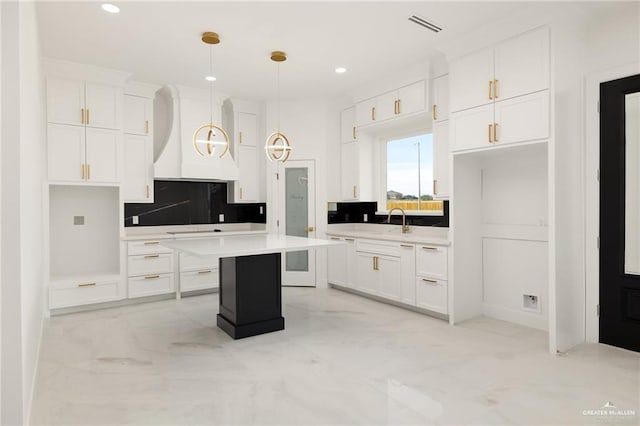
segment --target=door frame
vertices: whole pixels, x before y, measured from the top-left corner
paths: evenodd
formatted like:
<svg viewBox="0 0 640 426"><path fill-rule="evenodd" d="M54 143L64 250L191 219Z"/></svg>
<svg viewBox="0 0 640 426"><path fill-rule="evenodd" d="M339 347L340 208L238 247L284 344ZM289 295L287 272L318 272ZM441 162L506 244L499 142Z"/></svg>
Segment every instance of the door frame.
<svg viewBox="0 0 640 426"><path fill-rule="evenodd" d="M598 246L600 215L600 193L599 178L600 156L600 142L599 105L600 95L599 88L601 83L637 74L640 72L640 63L632 63L591 74L586 77L585 110L585 131L586 141L584 175L585 233L585 277L586 281L585 308L585 336L587 342L599 343L599 322L598 307L600 298L599 279L599 250Z"/></svg>
<svg viewBox="0 0 640 426"><path fill-rule="evenodd" d="M282 236L286 235L286 168L308 168L310 177L312 174L313 190L309 192L309 203L310 201L309 215L313 223L309 223L308 226L313 226L315 231L310 235L315 237L317 234L317 217L316 213L317 193L316 195L317 184L316 161L312 159L307 160L302 159L298 160L290 160L285 163L278 163L278 185L277 183L278 203L277 228L278 236ZM286 272L286 253L283 253L282 260L282 281L284 286L288 276L292 274L299 275L303 275L303 279L312 284L308 285L298 285L301 287L317 287L317 262L316 249L309 250L309 272Z"/></svg>

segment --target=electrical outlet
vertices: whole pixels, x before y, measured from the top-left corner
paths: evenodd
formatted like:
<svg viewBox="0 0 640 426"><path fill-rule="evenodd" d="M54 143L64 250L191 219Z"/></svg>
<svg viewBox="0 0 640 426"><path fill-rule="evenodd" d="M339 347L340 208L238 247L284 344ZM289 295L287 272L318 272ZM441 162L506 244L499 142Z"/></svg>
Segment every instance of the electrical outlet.
<svg viewBox="0 0 640 426"><path fill-rule="evenodd" d="M133 225L138 225L139 223L139 217L137 216L132 216L132 221Z"/></svg>
<svg viewBox="0 0 640 426"><path fill-rule="evenodd" d="M85 221L85 217L83 216L74 216L73 219L73 224L76 225L84 225Z"/></svg>
<svg viewBox="0 0 640 426"><path fill-rule="evenodd" d="M363 220L364 222L368 222L368 214L365 213L364 216Z"/></svg>
<svg viewBox="0 0 640 426"><path fill-rule="evenodd" d="M523 296L523 309L530 311L540 312L539 298L535 295L525 294Z"/></svg>
<svg viewBox="0 0 640 426"><path fill-rule="evenodd" d="M262 215L264 214L264 208L263 206L259 206L259 214Z"/></svg>
<svg viewBox="0 0 640 426"><path fill-rule="evenodd" d="M219 221L220 223L224 222L224 214L219 214Z"/></svg>

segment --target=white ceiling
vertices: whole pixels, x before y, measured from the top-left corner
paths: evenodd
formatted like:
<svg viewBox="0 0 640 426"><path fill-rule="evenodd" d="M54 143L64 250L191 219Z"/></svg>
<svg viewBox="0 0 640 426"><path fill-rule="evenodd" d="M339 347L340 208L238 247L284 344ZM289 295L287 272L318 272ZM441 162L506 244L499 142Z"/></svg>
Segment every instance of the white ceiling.
<svg viewBox="0 0 640 426"><path fill-rule="evenodd" d="M428 60L439 44L494 20L503 18L524 4L516 2L268 2L147 2L113 1L122 8L120 14L114 15L102 11L100 1L50 2L38 3L40 31L44 56L101 66L131 72L138 81L181 84L198 87L207 87L204 78L208 71L209 48L199 40L203 31L214 31L220 34L222 43L213 47L216 90L235 96L251 99L269 99L275 96L276 65L269 60L271 50L283 50L288 54L289 60L281 65L282 99L342 94L356 86L404 67ZM408 21L411 14L417 14L443 27L443 32L435 34ZM347 73L338 76L333 70L337 66L347 67Z"/></svg>

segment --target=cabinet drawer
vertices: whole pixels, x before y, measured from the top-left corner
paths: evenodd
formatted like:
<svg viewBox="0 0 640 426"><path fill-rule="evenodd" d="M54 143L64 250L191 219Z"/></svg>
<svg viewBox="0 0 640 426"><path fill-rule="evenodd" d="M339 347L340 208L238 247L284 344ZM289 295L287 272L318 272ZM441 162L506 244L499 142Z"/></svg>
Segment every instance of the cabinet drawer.
<svg viewBox="0 0 640 426"><path fill-rule="evenodd" d="M159 253L172 253L172 250L168 248L161 245L159 240L148 240L146 241L142 241L128 242L128 255L156 254Z"/></svg>
<svg viewBox="0 0 640 426"><path fill-rule="evenodd" d="M49 293L49 308L53 309L112 301L120 299L118 292L119 281L113 280L114 281L78 283L73 286L66 286L59 288L51 287Z"/></svg>
<svg viewBox="0 0 640 426"><path fill-rule="evenodd" d="M207 269L196 271L184 272L180 274L180 290L181 292L204 289L219 288L219 270L217 269Z"/></svg>
<svg viewBox="0 0 640 426"><path fill-rule="evenodd" d="M128 256L128 276L136 276L150 274L156 274L169 273L173 272L173 254L148 254L150 255L134 256Z"/></svg>
<svg viewBox="0 0 640 426"><path fill-rule="evenodd" d="M395 257L400 257L401 253L401 248L399 243L383 242L381 241L363 240L358 239L356 243L356 250L360 252L364 252L377 254L390 256Z"/></svg>
<svg viewBox="0 0 640 426"><path fill-rule="evenodd" d="M199 270L214 269L218 269L219 265L219 258L216 256L208 256L204 257L181 253L180 256L180 272L189 271Z"/></svg>
<svg viewBox="0 0 640 426"><path fill-rule="evenodd" d="M447 280L447 248L443 247L423 245L416 245L416 275L434 278L442 280Z"/></svg>
<svg viewBox="0 0 640 426"><path fill-rule="evenodd" d="M448 314L447 299L448 301L447 290L447 282L442 280L432 280L427 278L417 277L416 280L416 305L421 308L444 314Z"/></svg>
<svg viewBox="0 0 640 426"><path fill-rule="evenodd" d="M154 274L130 278L128 280L128 297L132 298L163 294L172 293L174 290L174 275L170 273L171 274Z"/></svg>

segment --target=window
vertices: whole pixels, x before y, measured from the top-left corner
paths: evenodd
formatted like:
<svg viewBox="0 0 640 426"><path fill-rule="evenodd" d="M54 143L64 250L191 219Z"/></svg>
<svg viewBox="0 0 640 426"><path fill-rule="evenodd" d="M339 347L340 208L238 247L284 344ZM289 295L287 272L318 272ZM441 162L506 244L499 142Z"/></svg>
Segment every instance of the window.
<svg viewBox="0 0 640 426"><path fill-rule="evenodd" d="M434 161L433 138L431 133L427 133L399 139L391 139L386 142L386 201L387 211L397 207L410 211L420 212L424 214L442 214L443 208L442 201L433 201L433 171Z"/></svg>

